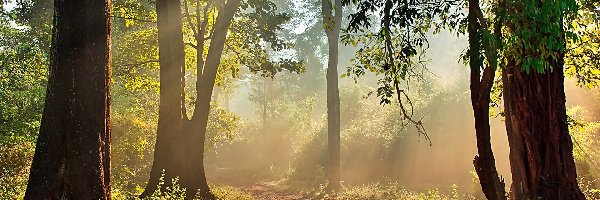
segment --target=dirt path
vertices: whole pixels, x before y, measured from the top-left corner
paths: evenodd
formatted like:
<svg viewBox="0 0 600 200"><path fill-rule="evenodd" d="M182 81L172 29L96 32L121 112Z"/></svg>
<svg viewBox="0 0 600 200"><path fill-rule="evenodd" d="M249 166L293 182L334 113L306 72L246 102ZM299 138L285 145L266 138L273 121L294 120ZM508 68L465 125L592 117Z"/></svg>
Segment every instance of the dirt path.
<svg viewBox="0 0 600 200"><path fill-rule="evenodd" d="M239 188L243 191L252 194L253 197L258 200L290 200L307 199L311 199L307 195L306 197L301 194L299 194L292 190L291 189L280 186L275 183L271 182L262 182L249 186L244 186Z"/></svg>

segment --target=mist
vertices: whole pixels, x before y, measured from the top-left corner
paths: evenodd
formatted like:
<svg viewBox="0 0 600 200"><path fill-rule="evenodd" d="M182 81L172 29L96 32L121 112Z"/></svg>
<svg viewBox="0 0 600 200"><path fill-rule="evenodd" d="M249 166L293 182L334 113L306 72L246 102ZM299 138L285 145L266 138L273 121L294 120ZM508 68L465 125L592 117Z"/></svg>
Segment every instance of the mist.
<svg viewBox="0 0 600 200"><path fill-rule="evenodd" d="M367 0L347 1L267 0L116 0L76 2L44 0L0 1L0 199L285 199L412 199L416 200L459 199L600 199L600 90L598 13L600 5L593 1L544 1L537 7L518 1L389 1Z"/></svg>
<svg viewBox="0 0 600 200"><path fill-rule="evenodd" d="M344 184L351 186L393 182L412 191L425 192L436 188L449 195L453 187L479 198L483 198L473 166L473 158L477 153L472 109L470 105L468 85L468 67L462 64L460 57L467 47L467 38L444 32L429 35L430 46L426 53L427 63L430 78L424 83L415 84L411 89L415 99L419 98L419 113L423 118L431 142L419 135L415 128L380 122L400 111L394 105L381 105L375 95L369 95L376 87L376 77L370 76L360 79L342 78L340 84L342 108L342 133L341 169ZM300 112L311 117L310 121L292 122L294 113L284 113L292 108L283 108L282 113L274 114L282 117L267 117L268 128L262 128L261 106L251 102L252 87L243 82L231 96L228 110L242 117L242 121L253 128L240 132L241 140L226 144L209 157L208 179L214 183L242 186L258 182L287 183L297 187L310 188L323 184L326 162L326 143L320 140L325 138L324 121L326 117L325 97L322 92L299 97L312 99L311 105ZM491 117L492 144L498 170L507 185L511 185L508 142L500 106L492 108L496 111ZM565 89L568 107L581 106L587 110L585 117L596 116L594 106L595 97L592 91L578 85L574 79L568 79ZM339 71L352 64L355 48L343 46ZM268 91L276 96L297 95L295 90L281 88ZM303 80L309 73L296 75L285 74L265 81L273 84L294 75ZM297 130L289 124L307 122L306 129ZM354 105L358 102L367 108L361 109L345 105ZM300 108L306 102L290 102ZM324 90L324 79L318 89ZM323 69L308 67L307 71ZM350 91L352 95L343 95ZM378 125L366 125L374 122ZM363 126L373 128L356 128Z"/></svg>
<svg viewBox="0 0 600 200"><path fill-rule="evenodd" d="M406 128L391 124L379 124L383 126L373 130L355 128L370 122L389 120L376 117L388 118L399 109L391 105L380 105L375 95L367 96L376 86L373 76L355 81L351 78L341 78L342 126L342 175L344 183L354 185L366 184L384 181L396 181L410 189L422 191L432 188L447 190L454 184L469 189L477 190L477 183L473 183L473 172L472 160L476 152L473 124L472 113L468 97L468 68L459 61L460 54L467 46L466 39L444 32L430 36L431 45L426 55L430 60L427 64L431 77L427 83L431 90L422 90L417 86L413 87L416 97L426 96L420 108L431 144L410 127ZM281 117L268 117L268 128L263 128L260 117L261 107L248 100L252 91L252 86L242 83L230 97L229 109L250 126L259 126L240 134L243 140L224 145L221 151L210 157L209 163L216 163L206 168L214 171L208 175L209 181L228 183L241 183L236 177L243 177L257 181L287 181L286 173L294 173L299 164L299 159L312 159L315 168L322 167L326 150L325 143L311 144L320 141L306 141L324 136L325 98L323 92L299 97L300 99L314 98L311 106L302 113L310 116L309 129L297 130L287 125L294 122L285 121L294 113L278 113ZM509 178L508 153L506 135L501 119L497 116L493 121L493 144L500 172ZM353 47L342 47L339 71L344 71L345 67L352 64L350 60L354 55ZM276 98L286 98L278 96L295 95L293 90L283 88L269 91ZM300 80L311 75L310 70L324 70L313 66L307 66L307 73L298 75L282 74L282 76L297 76ZM324 174L307 174L302 177L294 177L303 180L317 179ZM266 79L271 85L284 79L276 76L273 80ZM361 109L344 105L355 105L360 102L367 108ZM325 90L323 75L321 84L319 90ZM361 118L366 114L374 114L368 119ZM308 145L312 145L316 149L306 150ZM301 104L305 102L284 102L294 104ZM345 96L343 92L354 92ZM282 111L290 111L284 107ZM305 105L292 105L300 107Z"/></svg>

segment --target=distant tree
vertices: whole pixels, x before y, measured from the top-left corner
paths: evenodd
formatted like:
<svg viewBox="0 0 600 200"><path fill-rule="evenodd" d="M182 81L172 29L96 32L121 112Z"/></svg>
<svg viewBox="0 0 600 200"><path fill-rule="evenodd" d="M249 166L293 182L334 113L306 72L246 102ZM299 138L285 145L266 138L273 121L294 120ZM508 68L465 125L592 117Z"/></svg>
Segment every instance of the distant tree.
<svg viewBox="0 0 600 200"><path fill-rule="evenodd" d="M110 2L106 0L84 1L74 1L69 0L55 2L54 9L54 26L49 80L44 110L40 129L26 193L24 199L110 199L110 99L110 20L109 16Z"/></svg>
<svg viewBox="0 0 600 200"><path fill-rule="evenodd" d="M322 9L323 25L327 38L329 52L328 57L328 62L326 80L327 78L327 111L328 133L328 165L327 172L328 188L332 190L339 190L341 178L340 171L340 102L338 80L338 73L337 69L338 65L338 54L342 12L342 5L341 0L322 0Z"/></svg>
<svg viewBox="0 0 600 200"><path fill-rule="evenodd" d="M20 18L16 9L0 11L0 50L0 88L0 135L0 170L0 192L0 199L23 198L27 182L27 178L33 156L43 110L48 72L48 49L44 48L50 45L48 40L37 37L41 30L37 29L33 30L31 24L19 22ZM45 21L51 22L51 19Z"/></svg>

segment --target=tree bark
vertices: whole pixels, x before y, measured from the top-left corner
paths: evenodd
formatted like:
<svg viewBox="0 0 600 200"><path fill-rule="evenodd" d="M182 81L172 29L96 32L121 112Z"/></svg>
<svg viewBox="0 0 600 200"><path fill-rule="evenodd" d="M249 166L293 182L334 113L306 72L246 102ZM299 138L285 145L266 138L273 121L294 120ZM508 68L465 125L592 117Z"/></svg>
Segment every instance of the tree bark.
<svg viewBox="0 0 600 200"><path fill-rule="evenodd" d="M172 179L177 177L182 178L186 176L183 142L183 111L181 102L183 87L182 83L184 60L185 54L183 41L181 9L179 0L157 0L156 5L158 24L158 31L160 75L160 95L159 115L157 136L154 153L154 158L149 180L142 197L149 196L156 190L164 170L164 187L172 186ZM184 183L183 179L180 183Z"/></svg>
<svg viewBox="0 0 600 200"><path fill-rule="evenodd" d="M322 0L322 12L324 27L328 40L328 48L329 52L327 74L327 99L328 143L328 161L327 178L328 182L327 189L336 191L340 189L341 176L340 169L340 103L338 83L338 73L337 69L338 63L338 47L341 23L342 7L341 0L334 0L333 9L330 0Z"/></svg>
<svg viewBox="0 0 600 200"><path fill-rule="evenodd" d="M545 59L548 65L542 73L534 69L523 71L522 66L517 64L517 60L536 54L525 48L513 50L522 54L507 53L506 57L507 63L503 76L503 84L505 92L504 102L506 111L505 119L510 149L509 155L513 182L511 188L511 197L518 200L525 199L547 199L574 200L585 199L578 186L576 169L573 156L573 145L568 127L565 103L566 99L564 89L564 51L552 50L547 53L557 56L553 58L536 58ZM536 24L531 18L521 19L512 19L506 27L507 32L513 32L515 28ZM550 16L542 20L556 21L554 25L561 33L563 38L558 38L558 42L562 43L563 49L566 49L562 16ZM537 10L542 7L554 2L539 2ZM511 9L519 10L519 0ZM532 44L537 43L534 36Z"/></svg>
<svg viewBox="0 0 600 200"><path fill-rule="evenodd" d="M495 164L495 160L491 144L491 137L489 117L490 95L494 81L496 68L495 55L497 51L492 44L483 44L481 29L488 27L483 26L484 21L479 23L476 15L480 10L478 0L469 0L468 28L469 40L469 51L470 79L471 101L474 114L478 155L474 159L473 163L483 191L487 199L492 200L506 200L505 185L503 179L499 177ZM489 66L484 66L483 57L481 51L483 46L487 46L488 59L491 60ZM482 74L481 72L482 67L484 69Z"/></svg>
<svg viewBox="0 0 600 200"><path fill-rule="evenodd" d="M106 0L79 1L75 0L55 1L53 37L51 53L50 75L42 120L26 193L24 199L110 199L110 75L111 71L110 62L110 2Z"/></svg>
<svg viewBox="0 0 600 200"><path fill-rule="evenodd" d="M160 95L159 122L154 156L155 156L150 179L142 197L152 194L157 188L158 182L164 169L165 186L171 186L171 178L180 177L180 183L186 190L186 199L194 199L198 193L202 199L215 199L211 193L206 179L204 167L204 147L212 94L217 72L229 27L241 3L240 0L229 0L220 11L215 23L206 62L203 58L204 50L204 35L208 22L206 18L198 27L196 38L198 43L196 50L198 61L197 66L196 101L192 118L188 119L185 109L185 101L181 100L185 95L183 90L185 78L184 73L185 56L182 29L182 20L180 0L157 0L156 5L158 18L160 74ZM204 18L206 14L210 5L204 8ZM199 20L199 12L196 16Z"/></svg>
<svg viewBox="0 0 600 200"><path fill-rule="evenodd" d="M198 192L205 199L213 199L214 197L210 192L206 179L204 165L204 150L207 126L210 109L211 98L216 78L217 71L221 61L222 51L223 51L228 30L234 16L241 4L241 0L228 0L224 6L224 9L220 11L215 22L209 49L201 76L197 85L197 96L193 116L188 127L185 147L187 152L186 159L189 163L187 170L190 179L187 182L186 192L188 199L194 195Z"/></svg>
<svg viewBox="0 0 600 200"><path fill-rule="evenodd" d="M563 64L564 54L555 62L550 62L553 69L545 73L532 72L528 74L515 65L514 59L509 58L509 63L506 69L506 76L504 84L509 98L503 99L508 107L506 122L509 137L511 170L513 178L513 183L511 189L511 196L515 199L585 199L578 186L576 170L572 153L573 147L568 128L565 102Z"/></svg>

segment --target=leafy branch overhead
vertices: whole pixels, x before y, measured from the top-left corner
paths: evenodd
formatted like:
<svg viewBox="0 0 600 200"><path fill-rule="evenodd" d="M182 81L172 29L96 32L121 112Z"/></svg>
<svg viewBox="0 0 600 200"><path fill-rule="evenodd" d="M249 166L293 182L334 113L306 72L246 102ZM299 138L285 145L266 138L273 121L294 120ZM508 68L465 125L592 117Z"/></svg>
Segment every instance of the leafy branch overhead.
<svg viewBox="0 0 600 200"><path fill-rule="evenodd" d="M437 20L443 19L450 14L451 7L459 5L460 1L429 1L387 0L383 1L375 0L343 0L344 5L352 4L357 7L357 11L349 16L349 24L342 37L342 43L358 47L353 63L342 76L352 76L359 77L364 75L368 71L384 76L378 80L379 87L376 92L381 99L381 104L390 104L395 94L407 124L413 124L419 132L429 140L421 120L413 117L412 104L406 92L409 82L422 80L424 74L429 73L426 67L426 59L422 56L429 47L427 33Z"/></svg>
<svg viewBox="0 0 600 200"><path fill-rule="evenodd" d="M248 0L242 2L240 6L241 10L236 15L229 29L223 52L223 58L218 70L216 84L222 86L228 85L229 79L238 77L242 66L248 67L251 72L259 73L264 76L271 77L285 69L295 73L302 73L304 69L303 61L295 58L284 58L277 55L287 53L294 45L288 40L279 36L283 30L283 25L289 21L291 17L285 13L279 12L277 6L269 0ZM122 21L125 26L116 28L115 32L127 38L123 40L115 40L117 44L113 58L115 68L122 68L127 70L117 70L115 76L133 84L155 90L158 90L158 63L153 61L158 60L156 23L146 21L156 21L156 12L152 9L153 5L142 1L116 1L114 4L113 15L117 21ZM203 22L206 22L203 38L204 42L203 59L207 56L209 44L211 40L216 17L221 9L220 1L192 0L183 1L184 10L182 8L184 40L186 47L186 69L195 71L198 60L194 50L198 44L198 34ZM144 74L145 78L139 79L128 78L131 73L138 74Z"/></svg>

